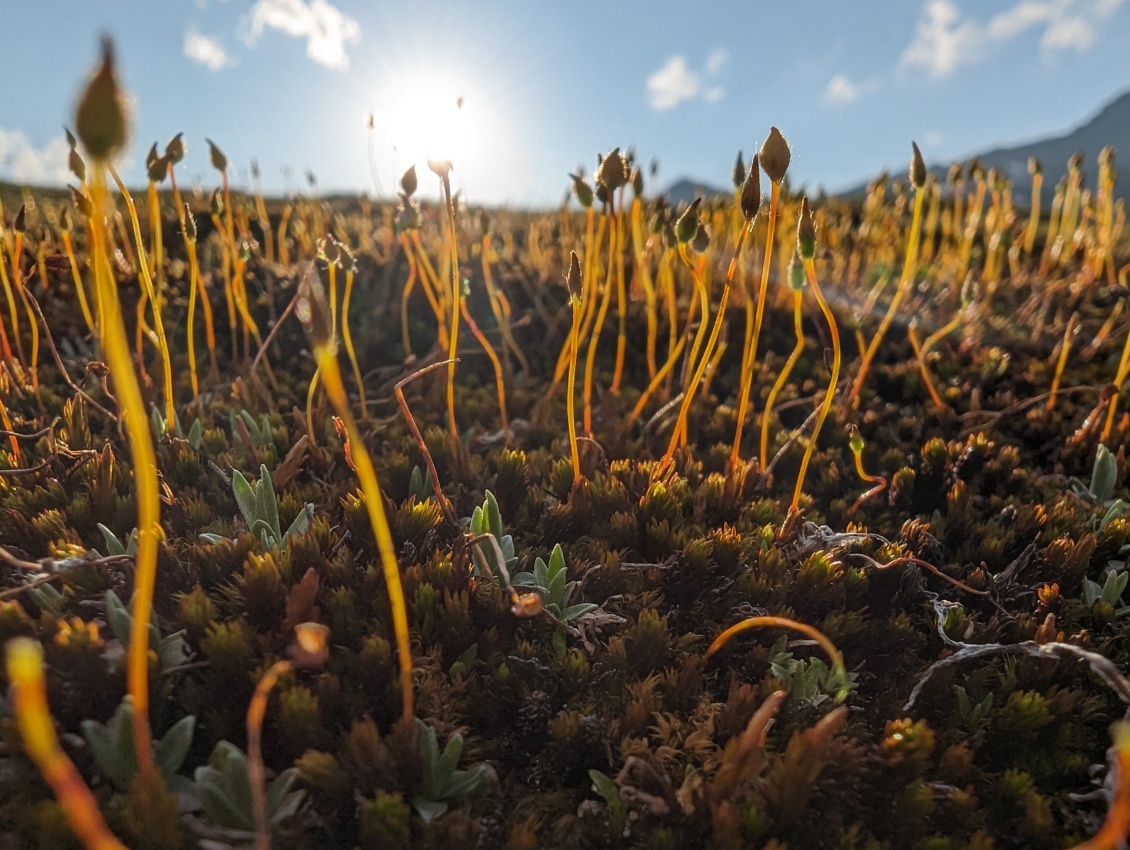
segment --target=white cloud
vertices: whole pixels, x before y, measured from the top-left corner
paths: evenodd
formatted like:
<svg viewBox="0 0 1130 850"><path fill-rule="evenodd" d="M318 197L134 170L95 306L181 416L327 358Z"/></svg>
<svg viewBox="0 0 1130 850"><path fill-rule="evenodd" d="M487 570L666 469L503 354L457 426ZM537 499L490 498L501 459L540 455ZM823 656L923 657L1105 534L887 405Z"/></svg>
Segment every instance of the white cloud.
<svg viewBox="0 0 1130 850"><path fill-rule="evenodd" d="M293 37L307 39L307 57L327 67L345 71L350 63L345 46L360 41L361 31L359 23L325 0L257 0L249 14L250 31L247 39L249 44L254 42L266 28L277 29Z"/></svg>
<svg viewBox="0 0 1130 850"><path fill-rule="evenodd" d="M902 55L902 65L924 68L934 79L949 76L960 66L974 64L984 59L992 48L1031 30L1041 30L1039 44L1045 54L1070 49L1081 52L1090 48L1098 38L1101 27L1126 0L1021 0L983 23L963 18L961 10L952 0L926 0L915 28L914 38Z"/></svg>
<svg viewBox="0 0 1130 850"><path fill-rule="evenodd" d="M710 53L705 62L703 72L694 71L688 64L686 57L680 54L669 57L663 66L648 77L646 85L651 105L657 112L673 108L683 102L700 98L709 103L716 103L725 97L725 90L721 85L704 86L703 77L716 76L730 58L727 50L719 48Z"/></svg>
<svg viewBox="0 0 1130 850"><path fill-rule="evenodd" d="M698 95L700 88L699 76L688 68L686 58L680 54L669 58L665 64L647 79L647 87L653 109L663 111L674 107L683 101L693 99Z"/></svg>
<svg viewBox="0 0 1130 850"><path fill-rule="evenodd" d="M184 35L183 53L185 57L197 63L205 66L214 73L225 67L236 64L233 58L229 56L221 44L215 39L201 33L194 28L189 28Z"/></svg>
<svg viewBox="0 0 1130 850"><path fill-rule="evenodd" d="M821 101L825 106L834 106L847 105L853 103L866 93L876 88L877 84L876 80L867 80L856 83L843 74L837 74L830 79L824 91Z"/></svg>
<svg viewBox="0 0 1130 850"><path fill-rule="evenodd" d="M49 141L41 148L37 148L20 129L10 130L0 127L0 177L20 184L57 184L66 182L70 173L67 167L69 149L65 138L60 136Z"/></svg>
<svg viewBox="0 0 1130 850"><path fill-rule="evenodd" d="M729 58L729 53L725 48L720 48L713 51L708 57L705 64L705 69L708 74L715 74L725 65Z"/></svg>
<svg viewBox="0 0 1130 850"><path fill-rule="evenodd" d="M923 67L933 78L948 76L960 65L974 62L978 57L983 36L980 26L971 21L961 21L961 11L949 0L928 0L916 25L914 39L902 55L902 64Z"/></svg>

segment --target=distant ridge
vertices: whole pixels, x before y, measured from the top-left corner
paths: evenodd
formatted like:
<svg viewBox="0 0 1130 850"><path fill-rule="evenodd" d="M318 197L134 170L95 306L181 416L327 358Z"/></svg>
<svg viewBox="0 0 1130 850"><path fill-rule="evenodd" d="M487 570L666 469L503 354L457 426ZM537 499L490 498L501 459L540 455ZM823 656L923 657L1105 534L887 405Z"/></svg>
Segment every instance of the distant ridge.
<svg viewBox="0 0 1130 850"><path fill-rule="evenodd" d="M1084 155L1083 168L1087 185L1093 188L1097 167L1097 155L1104 146L1114 146L1116 168L1121 154L1123 169L1130 154L1130 89L1114 98L1093 117L1074 129L1062 134L1006 147L996 147L959 158L960 163L976 157L986 169L995 167L1012 181L1014 202L1023 207L1029 206L1031 182L1028 172L1028 159L1034 156L1041 162L1044 174L1042 204L1044 210L1048 210L1057 182L1066 175L1068 158L1081 150ZM866 181L837 194L848 197L862 196L866 190ZM1130 197L1130 183L1120 179L1115 186L1115 195L1124 198ZM931 171L944 180L949 165L948 161L944 164L928 162ZM894 173L904 177L909 165Z"/></svg>
<svg viewBox="0 0 1130 850"><path fill-rule="evenodd" d="M686 178L682 178L673 183L662 193L673 207L677 207L682 204L689 204L697 197L732 196L733 191L712 186L701 181L696 181Z"/></svg>
<svg viewBox="0 0 1130 850"><path fill-rule="evenodd" d="M1115 147L1115 166L1130 167L1130 89L1112 99L1091 118L1068 132L1006 147L997 147L973 152L956 160L963 163L976 156L986 169L995 167L1012 181L1014 202L1021 207L1029 206L1031 182L1028 170L1029 157L1037 157L1043 168L1042 208L1047 212L1057 183L1066 175L1068 158L1081 150L1084 155L1084 172L1087 186L1094 187L1097 154L1107 145ZM687 178L681 178L669 186L663 193L673 206L690 203L695 197L730 196L732 191ZM865 194L867 185L876 175L834 194L844 198L860 198ZM931 172L944 181L951 161L933 162L928 161ZM1115 196L1130 199L1130 180L1122 179L1115 184ZM908 170L908 163L891 174L904 178Z"/></svg>

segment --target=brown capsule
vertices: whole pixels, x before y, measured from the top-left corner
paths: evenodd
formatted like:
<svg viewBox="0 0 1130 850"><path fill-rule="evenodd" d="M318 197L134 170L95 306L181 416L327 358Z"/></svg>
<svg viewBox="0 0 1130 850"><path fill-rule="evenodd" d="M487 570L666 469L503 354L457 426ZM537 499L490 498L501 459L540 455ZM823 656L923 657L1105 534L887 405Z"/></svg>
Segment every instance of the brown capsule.
<svg viewBox="0 0 1130 850"><path fill-rule="evenodd" d="M59 229L63 232L69 232L71 229L71 222L68 206L62 205L59 210L57 221Z"/></svg>
<svg viewBox="0 0 1130 850"><path fill-rule="evenodd" d="M708 230L704 223L700 219L692 244L692 246L697 253L703 253L708 249L710 242L710 235Z"/></svg>
<svg viewBox="0 0 1130 850"><path fill-rule="evenodd" d="M206 138L205 140L208 145L211 164L219 171L224 172L228 166L228 161L226 156L212 140Z"/></svg>
<svg viewBox="0 0 1130 850"><path fill-rule="evenodd" d="M698 211L702 198L696 198L692 203L679 217L674 226L674 235L678 242L687 243L694 239L699 228Z"/></svg>
<svg viewBox="0 0 1130 850"><path fill-rule="evenodd" d="M1030 175L1034 176L1038 174L1042 174L1042 163L1036 156L1030 156L1028 159L1028 171Z"/></svg>
<svg viewBox="0 0 1130 850"><path fill-rule="evenodd" d="M195 243L198 234L194 216L189 205L185 202L182 219L182 227L186 237L190 242Z"/></svg>
<svg viewBox="0 0 1130 850"><path fill-rule="evenodd" d="M68 189L70 190L73 204L85 217L89 218L93 213L93 205L90 199L78 189L68 184Z"/></svg>
<svg viewBox="0 0 1130 850"><path fill-rule="evenodd" d="M441 180L446 182L449 178L450 172L454 170L451 160L433 160L429 159L427 162L429 169L438 176Z"/></svg>
<svg viewBox="0 0 1130 850"><path fill-rule="evenodd" d="M128 134L126 110L116 76L112 42L107 38L102 39L102 62L80 98L76 112L75 128L77 135L90 155L97 160L108 161L126 144Z"/></svg>
<svg viewBox="0 0 1130 850"><path fill-rule="evenodd" d="M626 184L629 176L624 159L620 152L618 147L611 150L607 155L602 158L596 172L596 181L606 187L608 191L612 192Z"/></svg>
<svg viewBox="0 0 1130 850"><path fill-rule="evenodd" d="M22 234L26 232L26 204L21 204L15 216L13 227L14 231L18 234Z"/></svg>
<svg viewBox="0 0 1130 850"><path fill-rule="evenodd" d="M174 166L182 160L186 153L186 148L183 139L183 132L178 132L167 144L165 150L165 156L169 159L170 165Z"/></svg>
<svg viewBox="0 0 1130 850"><path fill-rule="evenodd" d="M323 666L328 658L329 652L329 629L323 625L309 622L295 625L295 640L287 652L295 668L315 668Z"/></svg>
<svg viewBox="0 0 1130 850"><path fill-rule="evenodd" d="M219 189L215 189L212 194L210 199L209 210L210 215L218 218L223 214L224 208L224 204L222 194Z"/></svg>
<svg viewBox="0 0 1130 850"><path fill-rule="evenodd" d="M75 137L68 127L64 127L65 136L67 140L69 147L72 151L76 149L77 145L77 141Z"/></svg>
<svg viewBox="0 0 1130 850"><path fill-rule="evenodd" d="M739 151L732 169L731 176L735 189L741 189L744 185L746 177L746 170L741 151Z"/></svg>
<svg viewBox="0 0 1130 850"><path fill-rule="evenodd" d="M644 184L641 170L637 167L632 167L630 181L633 192L633 197L638 198L642 198L644 189Z"/></svg>
<svg viewBox="0 0 1130 850"><path fill-rule="evenodd" d="M743 216L747 222L752 222L758 213L761 201L759 157L754 154L741 186L740 205Z"/></svg>
<svg viewBox="0 0 1130 850"><path fill-rule="evenodd" d="M149 181L155 184L160 184L165 180L168 174L169 164L169 160L164 156L159 156L148 165L148 177ZM153 150L157 150L155 144Z"/></svg>
<svg viewBox="0 0 1130 850"><path fill-rule="evenodd" d="M592 187L578 174L568 174L572 181L572 189L579 203L586 209L591 208L593 202L594 196Z"/></svg>
<svg viewBox="0 0 1130 850"><path fill-rule="evenodd" d="M769 135L763 144L759 154L761 166L765 173L773 183L780 184L783 180L791 160L791 153L787 141L776 127L771 127Z"/></svg>
<svg viewBox="0 0 1130 850"><path fill-rule="evenodd" d="M581 270L579 260L576 251L571 251L569 271L566 275L566 282L571 298L575 301L579 303L582 297L583 287Z"/></svg>
<svg viewBox="0 0 1130 850"><path fill-rule="evenodd" d="M798 253L802 260L814 260L816 251L816 229L806 195L802 200L800 215L798 220L797 237Z"/></svg>
<svg viewBox="0 0 1130 850"><path fill-rule="evenodd" d="M324 287L314 262L310 262L299 286L295 311L315 349L334 349L335 342L329 313L326 306Z"/></svg>
<svg viewBox="0 0 1130 850"><path fill-rule="evenodd" d="M925 184L927 175L927 170L921 153L916 143L912 141L912 149L913 153L912 160L909 172L909 177L916 189L921 190Z"/></svg>
<svg viewBox="0 0 1130 850"><path fill-rule="evenodd" d="M528 618L540 615L543 609L543 604L540 595L535 592L529 592L516 597L513 601L511 611L514 616Z"/></svg>
<svg viewBox="0 0 1130 850"><path fill-rule="evenodd" d="M418 179L416 174L415 165L411 165L403 174L400 181L401 189L405 198L409 198L414 194L418 187Z"/></svg>
<svg viewBox="0 0 1130 850"><path fill-rule="evenodd" d="M70 170L80 182L85 182L86 178L86 170L85 163L81 156L76 149L72 148L69 153L68 158L68 166Z"/></svg>

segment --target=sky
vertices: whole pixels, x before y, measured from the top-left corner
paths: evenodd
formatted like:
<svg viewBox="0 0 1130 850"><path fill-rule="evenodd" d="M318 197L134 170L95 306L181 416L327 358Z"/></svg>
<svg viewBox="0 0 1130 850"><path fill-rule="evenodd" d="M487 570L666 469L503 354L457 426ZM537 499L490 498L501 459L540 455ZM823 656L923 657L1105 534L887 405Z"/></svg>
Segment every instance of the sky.
<svg viewBox="0 0 1130 850"><path fill-rule="evenodd" d="M906 163L914 139L929 164L944 164L979 150L1063 131L1084 121L1130 85L1130 0L855 0L650 2L506 0L470 2L352 0L4 0L5 82L0 88L0 178L27 184L63 184L69 179L63 126L73 124L74 101L98 57L99 35L111 35L133 115L132 141L118 165L127 181L143 185L145 153L183 131L189 150L179 180L209 192L218 177L210 167L205 137L214 140L231 161L233 185L248 188L255 159L267 193L308 191L308 170L320 191L391 195L404 169L417 161L422 193L435 196L439 182L426 170L427 157L451 159L454 183L471 203L545 208L559 204L578 165L591 175L598 151L632 147L640 162L659 161L652 191L685 177L725 187L738 150L748 158L775 125L792 145L792 184L835 191Z"/></svg>

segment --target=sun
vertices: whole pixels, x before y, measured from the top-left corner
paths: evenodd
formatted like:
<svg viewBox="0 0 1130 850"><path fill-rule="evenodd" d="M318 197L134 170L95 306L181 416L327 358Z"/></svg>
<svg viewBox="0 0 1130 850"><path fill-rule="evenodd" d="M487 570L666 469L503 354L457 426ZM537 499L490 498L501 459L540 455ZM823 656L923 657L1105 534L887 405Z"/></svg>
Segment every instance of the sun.
<svg viewBox="0 0 1130 850"><path fill-rule="evenodd" d="M453 165L453 183L465 186L467 175L480 172L488 153L483 147L483 119L490 109L468 77L436 69L398 76L381 86L373 112L373 125L378 138L378 159L387 162L385 170L393 170L396 181L408 167L415 165L422 185L426 185L427 160L450 160Z"/></svg>

